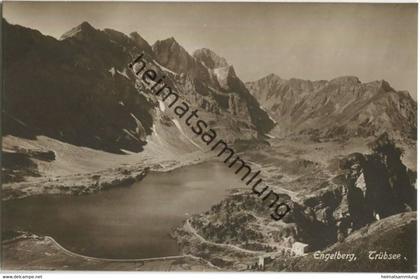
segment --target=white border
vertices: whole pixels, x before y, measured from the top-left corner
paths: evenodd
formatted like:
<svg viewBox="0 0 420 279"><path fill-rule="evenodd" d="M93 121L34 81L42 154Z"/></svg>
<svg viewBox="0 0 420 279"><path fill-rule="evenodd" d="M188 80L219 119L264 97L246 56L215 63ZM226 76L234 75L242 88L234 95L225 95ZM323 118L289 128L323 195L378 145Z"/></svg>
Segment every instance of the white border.
<svg viewBox="0 0 420 279"><path fill-rule="evenodd" d="M390 276L389 279L394 278L417 278L418 273L349 273L339 272L335 273L317 272L298 272L294 273L288 272L145 272L143 271L139 272L131 271L127 272L105 271L59 271L37 272L28 272L24 271L20 272L15 271L11 272L5 271L0 271L1 279L8 278L5 276L13 276L9 279L47 279L51 278L66 279L83 279L87 278L92 279L125 278L174 278L178 279L193 278L197 278L212 279L216 276L221 279L238 279L271 278L275 279L286 278L334 279L339 278L369 278L382 279L381 275ZM131 0L120 1L118 0L93 0L89 1L77 1L80 2L258 2L262 3L267 2L294 3L390 3L420 3L416 0L394 1L384 1L374 0L368 1L364 0L352 1L351 0L343 1L313 0L301 1L283 0L285 1L263 0L265 1L237 0L226 1L218 0L209 1L201 0L183 0L185 1L169 0L162 1L146 0L141 1ZM420 25L418 20L417 37L417 44L418 48L417 55L417 103L420 90L419 79L420 66L419 61L420 46L419 41L419 33ZM419 269L419 242L417 237L417 269ZM42 1L36 0L32 2L68 2L64 0L48 0ZM419 162L420 155L417 151L417 174L420 171ZM420 113L417 107L417 123L419 123ZM417 139L420 139L420 132L418 127L417 132ZM419 191L417 191L417 201L419 201ZM419 225L417 222L417 232L419 232ZM418 5L418 16L420 10ZM0 0L1 5L4 0Z"/></svg>

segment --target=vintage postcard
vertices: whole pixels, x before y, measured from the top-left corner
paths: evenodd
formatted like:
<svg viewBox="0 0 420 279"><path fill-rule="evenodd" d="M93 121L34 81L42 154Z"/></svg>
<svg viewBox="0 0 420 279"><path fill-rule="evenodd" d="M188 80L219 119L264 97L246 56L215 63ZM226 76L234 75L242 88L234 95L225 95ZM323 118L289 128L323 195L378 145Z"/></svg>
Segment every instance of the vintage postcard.
<svg viewBox="0 0 420 279"><path fill-rule="evenodd" d="M3 271L169 271L336 272L417 273L417 3L399 3L155 2L23 2L7 1L3 3L2 36L2 112L1 267Z"/></svg>

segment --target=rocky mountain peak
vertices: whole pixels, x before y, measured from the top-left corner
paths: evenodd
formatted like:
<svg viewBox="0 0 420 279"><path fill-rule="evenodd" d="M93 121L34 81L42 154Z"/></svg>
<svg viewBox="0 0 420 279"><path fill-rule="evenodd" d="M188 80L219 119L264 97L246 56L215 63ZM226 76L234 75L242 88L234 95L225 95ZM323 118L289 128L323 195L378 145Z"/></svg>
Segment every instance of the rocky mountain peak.
<svg viewBox="0 0 420 279"><path fill-rule="evenodd" d="M299 135L306 135L317 140L321 138L326 139L337 138L344 139L352 137L365 137L376 136L383 132L388 132L397 138L414 139L416 135L416 104L409 94L398 92L391 87L389 83L383 80L363 83L355 76L343 76L327 81L322 80L316 81L292 79L279 82L275 75L271 75L256 81L246 83L249 90L268 111L274 119L278 121L277 130L280 136Z"/></svg>
<svg viewBox="0 0 420 279"><path fill-rule="evenodd" d="M273 73L271 73L266 76L262 78L264 79L273 80L271 79L279 80L283 80L281 77Z"/></svg>
<svg viewBox="0 0 420 279"><path fill-rule="evenodd" d="M98 31L98 30L94 28L91 24L86 21L84 21L79 25L71 29L63 34L60 38L60 40L63 40L68 38L73 37L80 39L93 34Z"/></svg>
<svg viewBox="0 0 420 279"><path fill-rule="evenodd" d="M196 50L193 54L193 57L204 64L207 67L211 69L212 69L229 66L225 58L221 57L209 49L205 48L204 48Z"/></svg>
<svg viewBox="0 0 420 279"><path fill-rule="evenodd" d="M281 78L281 77L273 73L270 73L270 74L256 81L256 83L260 83L270 85L274 87L281 86L281 85L286 83L290 81L289 80ZM249 82L247 83L251 83L253 82Z"/></svg>
<svg viewBox="0 0 420 279"><path fill-rule="evenodd" d="M333 79L328 83L333 84L341 85L348 84L354 85L357 84L361 84L361 83L358 77L354 76L340 76L342 77L338 77Z"/></svg>
<svg viewBox="0 0 420 279"><path fill-rule="evenodd" d="M136 46L137 47L141 49L145 52L154 57L154 54L151 46L141 35L136 32L131 32L129 35L129 37Z"/></svg>
<svg viewBox="0 0 420 279"><path fill-rule="evenodd" d="M182 73L197 74L197 72L202 72L204 68L202 69L198 69L198 64L192 56L172 37L164 40L159 40L154 43L152 47L154 53L157 59L160 64L177 73Z"/></svg>
<svg viewBox="0 0 420 279"><path fill-rule="evenodd" d="M15 134L20 122L25 123L27 134L45 135L71 144L104 150L111 152L122 153L121 149L136 152L141 151L145 141L145 137L152 132L153 117L149 110L155 105L137 92L124 67L132 60L130 51L138 53L129 37L120 32L109 29L102 31L96 29L87 23L83 23L65 33L60 41L24 27L3 24L5 38L4 50L5 80L14 81L16 76L11 69L22 67L21 73L28 83L8 82L3 100L5 104L5 112L21 122L10 121L5 133ZM69 104L77 104L78 113L74 113L74 106ZM24 61L18 61L18 57L25 57ZM20 45L26 48L16 48Z"/></svg>
<svg viewBox="0 0 420 279"><path fill-rule="evenodd" d="M129 35L130 38L135 42L138 47L143 48L150 48L151 51L152 49L149 43L140 35L136 32L131 32Z"/></svg>
<svg viewBox="0 0 420 279"><path fill-rule="evenodd" d="M237 78L235 71L233 67L234 66L225 66L223 67L219 67L215 69L214 70L215 75L217 80L220 87L225 90L229 90L232 89L234 83Z"/></svg>
<svg viewBox="0 0 420 279"><path fill-rule="evenodd" d="M378 83L380 83L380 88L386 92L391 91L395 91L387 81L383 80L382 80Z"/></svg>
<svg viewBox="0 0 420 279"><path fill-rule="evenodd" d="M234 68L227 63L225 59L220 57L210 50L199 50L196 54L196 58L192 56L172 37L164 40L158 41L152 46L156 59L158 63L183 77L184 80L182 86L185 86L185 95L191 94L195 96L191 98L191 102L210 111L220 113L229 111L230 117L237 117L248 124L254 125L252 129L256 129L258 134L263 134L270 130L274 125L273 121L268 117L267 113L260 108L257 101L249 92L241 80L236 76Z"/></svg>
<svg viewBox="0 0 420 279"><path fill-rule="evenodd" d="M89 22L85 21L83 22L78 26L83 30L96 30Z"/></svg>
<svg viewBox="0 0 420 279"><path fill-rule="evenodd" d="M177 49L183 49L180 44L176 41L174 37L171 37L163 40L159 40L154 43L152 47L154 48L152 49L170 49L168 48Z"/></svg>

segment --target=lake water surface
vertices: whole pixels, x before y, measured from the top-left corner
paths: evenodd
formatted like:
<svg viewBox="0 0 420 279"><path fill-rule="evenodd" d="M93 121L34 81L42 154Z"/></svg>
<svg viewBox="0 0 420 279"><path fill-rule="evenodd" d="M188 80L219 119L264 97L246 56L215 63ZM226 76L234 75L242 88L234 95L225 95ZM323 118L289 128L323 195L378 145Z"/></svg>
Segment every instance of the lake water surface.
<svg viewBox="0 0 420 279"><path fill-rule="evenodd" d="M160 173L150 173L141 181L129 187L120 187L85 196L56 195L45 195L4 202L2 206L3 230L22 230L41 235L47 235L52 237L64 247L74 252L89 256L108 258L143 258L175 255L179 254L176 242L169 235L173 228L179 225L186 219L187 215L205 211L223 199L232 188L245 187L233 170L218 162L207 162L201 164L180 168L170 172Z"/></svg>

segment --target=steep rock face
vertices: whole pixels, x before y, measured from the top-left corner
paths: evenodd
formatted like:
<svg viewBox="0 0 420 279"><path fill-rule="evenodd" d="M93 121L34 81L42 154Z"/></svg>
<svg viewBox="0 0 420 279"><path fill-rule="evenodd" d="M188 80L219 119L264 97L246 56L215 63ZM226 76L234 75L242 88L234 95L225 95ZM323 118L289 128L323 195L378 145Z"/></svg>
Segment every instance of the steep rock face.
<svg viewBox="0 0 420 279"><path fill-rule="evenodd" d="M210 76L206 68L195 60L173 37L167 39L158 41L154 43L152 47L155 54L156 54L157 60L160 64L173 71L180 74L182 73L187 74L193 78L197 78L205 82L209 82Z"/></svg>
<svg viewBox="0 0 420 279"><path fill-rule="evenodd" d="M134 42L137 47L141 49L146 53L153 57L154 57L154 54L152 48L147 41L140 36L137 32L131 32L129 36L130 36L131 40Z"/></svg>
<svg viewBox="0 0 420 279"><path fill-rule="evenodd" d="M305 225L307 231L314 227L315 222L321 222L329 233L329 242L333 243L336 239L343 240L349 233L377 220L403 212L416 211L416 174L405 166L401 161L401 152L386 133L371 143L372 154L353 153L340 161L341 174L333 179L333 186L315 193L303 201L303 209L299 207L294 208L291 215L286 217L285 222L298 222L300 226ZM313 215L313 224L298 221L311 219ZM302 211L308 212L301 219ZM307 242L310 238L301 235Z"/></svg>
<svg viewBox="0 0 420 279"><path fill-rule="evenodd" d="M330 81L312 81L296 79L286 80L272 74L257 81L246 83L250 91L277 122L277 131L279 135L287 136L308 135L316 140L337 138L346 139L359 136L363 137L378 136L384 132L406 139L415 139L417 127L416 103L407 92L394 90L386 81L376 81L362 84L357 77L349 76L336 78Z"/></svg>
<svg viewBox="0 0 420 279"><path fill-rule="evenodd" d="M227 61L222 57L218 56L217 54L210 50L205 48L197 50L193 53L193 57L202 62L207 68L212 69L224 67L227 67L228 65Z"/></svg>
<svg viewBox="0 0 420 279"><path fill-rule="evenodd" d="M145 136L151 132L153 120L149 111L154 106L137 92L130 77L124 69L131 59L129 51L141 52L137 45L114 30L100 31L95 29L86 22L66 33L60 42L49 36L43 36L40 32L8 23L3 20L4 42L4 74L5 86L3 94L3 133L22 135L19 131L26 130L26 134L38 135L42 134L75 144L117 152L121 149L140 151L145 143Z"/></svg>
<svg viewBox="0 0 420 279"><path fill-rule="evenodd" d="M392 142L389 138L387 134L384 134L372 144L373 153L368 155L356 154L351 155L342 162L342 166L345 170L345 176L346 186L345 195L347 195L348 211L347 213L355 227L360 227L376 219L380 219L398 213L406 211L416 210L416 191L413 185L414 181L415 173L405 167L400 160L401 152Z"/></svg>
<svg viewBox="0 0 420 279"><path fill-rule="evenodd" d="M231 122L232 126L228 130L234 131L239 127L244 127L241 131L242 137L238 134L235 138L249 139L259 137L273 128L274 124L265 111L260 108L258 103L254 97L249 93L244 84L236 75L233 66L227 64L226 60L220 57L210 50L205 49L196 51L194 57L188 54L183 47L178 44L173 37L162 41L158 41L153 45L153 49L160 64L174 72L181 77L181 82L177 82L177 86L191 104L205 109L222 116L222 118L230 118L225 123ZM249 133L255 131L257 133Z"/></svg>

